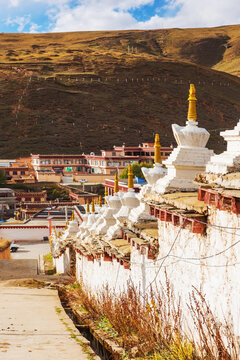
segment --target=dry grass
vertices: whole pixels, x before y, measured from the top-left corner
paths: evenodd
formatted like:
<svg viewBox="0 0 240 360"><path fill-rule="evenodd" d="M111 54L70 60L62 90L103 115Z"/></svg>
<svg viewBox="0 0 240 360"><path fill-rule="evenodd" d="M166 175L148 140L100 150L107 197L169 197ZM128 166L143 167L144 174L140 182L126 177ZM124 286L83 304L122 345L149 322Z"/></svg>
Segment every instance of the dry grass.
<svg viewBox="0 0 240 360"><path fill-rule="evenodd" d="M124 56L124 60L133 63L139 58L152 59L157 56L172 60L191 62L235 74L240 73L239 56L239 52L238 54L240 26L237 25L233 26L226 26L214 28L188 29L171 29L144 31L114 31L84 32L59 33L45 34L1 34L0 42L1 46L0 62L3 63L51 63L68 62L74 59L80 63L84 60L84 52L87 52L89 57L105 57L107 61L110 58ZM74 74L79 73L77 69L69 71ZM135 51L128 53L128 47Z"/></svg>
<svg viewBox="0 0 240 360"><path fill-rule="evenodd" d="M182 313L182 304L180 299L175 297L173 288L170 284L166 275L166 281L164 285L160 284L158 288L143 300L139 291L130 286L127 291L115 296L106 288L96 296L79 284L68 287L68 295L84 312L85 316L94 321L101 329L105 329L109 335L125 349L127 359L180 360L238 360L240 355L239 343L235 337L229 320L224 324L220 324L208 305L203 295L197 289L193 289L188 306L196 329L188 329L188 333L195 334L190 336L186 334L183 328L184 319Z"/></svg>

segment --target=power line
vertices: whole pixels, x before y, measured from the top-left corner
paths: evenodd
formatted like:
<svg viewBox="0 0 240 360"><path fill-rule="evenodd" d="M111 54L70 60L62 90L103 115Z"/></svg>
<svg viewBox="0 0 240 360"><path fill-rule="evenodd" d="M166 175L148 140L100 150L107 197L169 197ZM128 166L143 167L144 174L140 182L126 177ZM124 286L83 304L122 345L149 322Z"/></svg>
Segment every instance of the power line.
<svg viewBox="0 0 240 360"><path fill-rule="evenodd" d="M170 254L176 242L181 230L182 230L182 228L183 224L182 224L172 244L169 250L167 255L166 255L162 261L154 278L148 285L145 290L146 291L156 280L165 261Z"/></svg>

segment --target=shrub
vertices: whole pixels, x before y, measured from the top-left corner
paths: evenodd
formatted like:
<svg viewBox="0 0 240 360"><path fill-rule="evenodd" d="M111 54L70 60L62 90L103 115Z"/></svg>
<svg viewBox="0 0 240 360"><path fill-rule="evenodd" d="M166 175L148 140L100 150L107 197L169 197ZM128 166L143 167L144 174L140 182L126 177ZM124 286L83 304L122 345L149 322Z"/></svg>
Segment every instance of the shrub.
<svg viewBox="0 0 240 360"><path fill-rule="evenodd" d="M152 168L153 166L153 164L151 163L144 163L136 164L138 163L133 163L132 165L132 169L134 177L137 177L145 179L144 175L141 169L142 169L142 167ZM128 167L126 167L121 173L119 177L123 179L128 178Z"/></svg>

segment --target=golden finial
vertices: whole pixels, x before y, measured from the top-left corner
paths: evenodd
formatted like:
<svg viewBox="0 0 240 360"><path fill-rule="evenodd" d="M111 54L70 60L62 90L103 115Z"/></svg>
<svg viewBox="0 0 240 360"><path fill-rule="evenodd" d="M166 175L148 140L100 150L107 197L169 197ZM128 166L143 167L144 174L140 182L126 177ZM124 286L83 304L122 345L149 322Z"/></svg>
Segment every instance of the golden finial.
<svg viewBox="0 0 240 360"><path fill-rule="evenodd" d="M99 207L102 207L102 198L100 194L99 199Z"/></svg>
<svg viewBox="0 0 240 360"><path fill-rule="evenodd" d="M105 187L105 204L107 204L108 188L109 187Z"/></svg>
<svg viewBox="0 0 240 360"><path fill-rule="evenodd" d="M119 191L118 178L118 174L116 171L115 176L114 191L114 193L118 193Z"/></svg>
<svg viewBox="0 0 240 360"><path fill-rule="evenodd" d="M134 188L133 181L133 176L132 165L129 165L128 170L128 189L133 188Z"/></svg>
<svg viewBox="0 0 240 360"><path fill-rule="evenodd" d="M196 102L197 100L195 94L196 96L196 92L194 84L190 84L189 95L188 102L189 100L188 115L188 120L192 120L196 121L197 119Z"/></svg>
<svg viewBox="0 0 240 360"><path fill-rule="evenodd" d="M156 163L160 163L160 164L162 163L161 154L161 147L159 138L159 134L155 134L155 146L154 144L155 151L154 162Z"/></svg>
<svg viewBox="0 0 240 360"><path fill-rule="evenodd" d="M89 199L87 199L86 213L89 214L90 212Z"/></svg>
<svg viewBox="0 0 240 360"><path fill-rule="evenodd" d="M94 213L95 213L95 206L94 199L92 199L92 203L91 206L92 204L91 208L91 212Z"/></svg>

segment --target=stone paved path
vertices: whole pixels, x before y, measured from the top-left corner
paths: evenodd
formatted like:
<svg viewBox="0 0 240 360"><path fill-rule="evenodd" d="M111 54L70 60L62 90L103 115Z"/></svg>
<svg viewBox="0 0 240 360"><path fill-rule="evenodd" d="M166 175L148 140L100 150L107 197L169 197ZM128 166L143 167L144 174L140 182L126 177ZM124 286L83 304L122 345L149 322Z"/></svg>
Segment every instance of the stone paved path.
<svg viewBox="0 0 240 360"><path fill-rule="evenodd" d="M81 345L71 335L76 336L80 341L84 340L62 308L58 295L56 290L46 289L32 289L21 287L0 287L0 360L85 360L89 359L83 351Z"/></svg>
<svg viewBox="0 0 240 360"><path fill-rule="evenodd" d="M16 259L12 260L0 260L0 280L20 279L21 278L34 277L37 275L38 271L38 263L37 259Z"/></svg>

